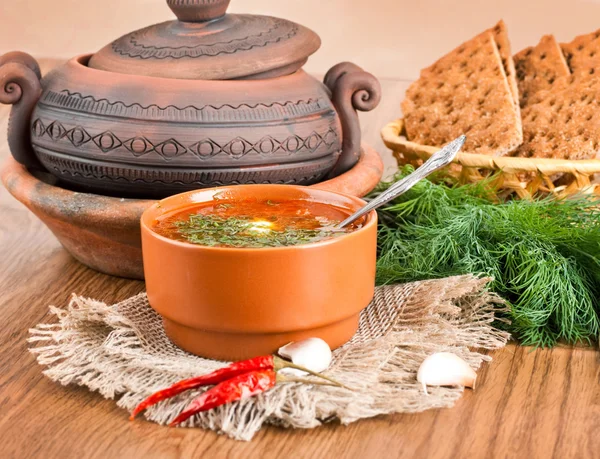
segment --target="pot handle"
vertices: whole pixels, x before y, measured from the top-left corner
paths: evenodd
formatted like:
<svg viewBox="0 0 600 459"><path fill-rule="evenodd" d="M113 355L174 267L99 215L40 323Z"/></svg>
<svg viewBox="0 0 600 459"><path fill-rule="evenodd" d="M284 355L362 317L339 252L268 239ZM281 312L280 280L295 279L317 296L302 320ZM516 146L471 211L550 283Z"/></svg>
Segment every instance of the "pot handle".
<svg viewBox="0 0 600 459"><path fill-rule="evenodd" d="M376 77L354 64L347 62L343 62L332 67L327 73L324 79L324 83L331 92L331 98L341 121L343 138L342 145L342 151L338 161L330 173L330 176L337 176L349 170L356 164L360 157L361 145L361 136L359 119L356 110L367 111L373 110L379 103L381 99L381 86Z"/></svg>
<svg viewBox="0 0 600 459"><path fill-rule="evenodd" d="M11 52L0 56L0 103L12 105L8 126L8 141L11 152L16 161L30 168L43 169L33 150L31 143L30 128L31 115L36 104L42 93L41 75L38 63L32 56L21 52Z"/></svg>

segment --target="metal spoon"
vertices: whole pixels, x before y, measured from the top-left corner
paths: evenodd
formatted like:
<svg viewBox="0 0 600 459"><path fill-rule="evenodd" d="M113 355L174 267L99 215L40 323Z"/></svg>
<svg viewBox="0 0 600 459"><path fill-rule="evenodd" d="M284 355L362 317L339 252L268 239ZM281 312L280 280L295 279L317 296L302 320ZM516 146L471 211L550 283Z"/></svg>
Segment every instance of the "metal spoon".
<svg viewBox="0 0 600 459"><path fill-rule="evenodd" d="M432 173L451 163L454 158L463 145L466 139L466 135L461 135L434 154L420 167L406 177L400 180L356 212L334 227L337 229L341 229L364 215L401 195L410 189L418 182Z"/></svg>

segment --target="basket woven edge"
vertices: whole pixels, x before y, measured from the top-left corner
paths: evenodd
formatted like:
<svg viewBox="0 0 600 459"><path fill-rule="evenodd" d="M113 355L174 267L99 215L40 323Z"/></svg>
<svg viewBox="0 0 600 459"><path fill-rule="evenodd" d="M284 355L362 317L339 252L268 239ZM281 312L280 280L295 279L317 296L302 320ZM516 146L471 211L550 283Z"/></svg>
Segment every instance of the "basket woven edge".
<svg viewBox="0 0 600 459"><path fill-rule="evenodd" d="M477 168L493 170L501 170L512 173L531 172L537 172L547 175L565 173L589 175L600 172L600 160L596 159L590 160L573 160L538 158L506 157L494 157L472 153L458 153L453 162L464 167ZM406 140L403 119L401 118L387 124L381 131L381 136L385 145L394 152L415 156L425 160L441 148L419 144Z"/></svg>

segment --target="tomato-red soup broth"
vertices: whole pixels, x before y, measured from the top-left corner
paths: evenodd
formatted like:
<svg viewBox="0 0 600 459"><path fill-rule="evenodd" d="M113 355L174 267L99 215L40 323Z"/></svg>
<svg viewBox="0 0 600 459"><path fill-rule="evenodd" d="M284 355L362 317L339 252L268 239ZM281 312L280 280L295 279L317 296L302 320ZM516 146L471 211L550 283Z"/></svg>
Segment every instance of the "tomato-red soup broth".
<svg viewBox="0 0 600 459"><path fill-rule="evenodd" d="M350 214L348 210L325 203L308 200L262 199L250 197L239 199L220 198L216 194L211 202L193 205L156 218L152 229L162 236L179 241L208 246L258 248L287 246L318 242L336 237L361 227L361 221L349 225L343 229L334 228Z"/></svg>

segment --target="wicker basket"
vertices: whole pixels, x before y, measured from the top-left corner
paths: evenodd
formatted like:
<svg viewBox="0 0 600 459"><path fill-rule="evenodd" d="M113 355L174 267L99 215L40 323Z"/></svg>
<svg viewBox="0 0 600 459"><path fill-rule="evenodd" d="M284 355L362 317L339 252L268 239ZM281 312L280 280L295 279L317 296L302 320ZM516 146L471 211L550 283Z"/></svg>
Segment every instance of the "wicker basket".
<svg viewBox="0 0 600 459"><path fill-rule="evenodd" d="M501 197L515 196L524 199L529 199L536 195L552 194L561 197L584 193L600 194L600 188L593 175L600 174L600 160L568 160L537 158L507 157L493 157L479 154L459 153L449 169L449 174L458 178L461 183L474 183L491 176L490 184ZM417 166L437 151L440 147L425 146L406 140L403 120L399 119L385 126L382 131L382 138L387 147L391 149L399 165L410 164Z"/></svg>

